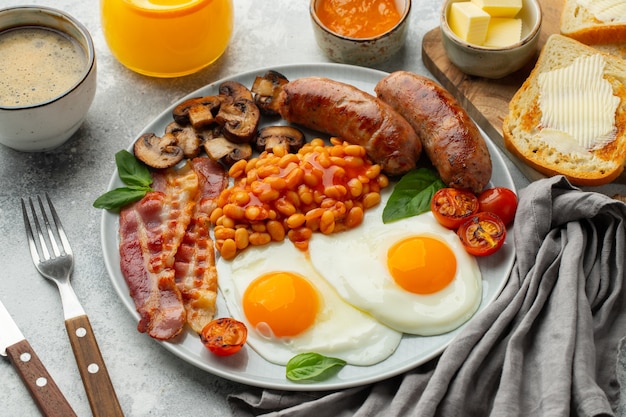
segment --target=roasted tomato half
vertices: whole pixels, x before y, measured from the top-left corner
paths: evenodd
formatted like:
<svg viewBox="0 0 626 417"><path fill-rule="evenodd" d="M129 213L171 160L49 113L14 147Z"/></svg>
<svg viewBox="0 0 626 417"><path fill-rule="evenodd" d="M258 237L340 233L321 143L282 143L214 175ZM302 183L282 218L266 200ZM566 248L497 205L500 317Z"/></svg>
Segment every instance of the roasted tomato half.
<svg viewBox="0 0 626 417"><path fill-rule="evenodd" d="M456 232L461 240L467 252L475 256L488 256L498 251L505 241L506 235L506 228L502 220L495 214L488 212L479 212L463 223Z"/></svg>
<svg viewBox="0 0 626 417"><path fill-rule="evenodd" d="M227 356L238 352L242 347L246 341L247 337L247 329L245 324L232 318L218 318L208 323L203 329L200 335L201 340L205 347L218 356Z"/></svg>
<svg viewBox="0 0 626 417"><path fill-rule="evenodd" d="M506 226L513 221L517 209L518 201L516 194L510 189L503 187L494 187L483 191L478 197L479 205L479 211L484 211L493 213L499 216Z"/></svg>
<svg viewBox="0 0 626 417"><path fill-rule="evenodd" d="M456 230L466 220L479 211L479 204L477 196L470 191L466 190L451 188L442 188L435 193L431 201L431 209L436 219L440 224L449 229Z"/></svg>

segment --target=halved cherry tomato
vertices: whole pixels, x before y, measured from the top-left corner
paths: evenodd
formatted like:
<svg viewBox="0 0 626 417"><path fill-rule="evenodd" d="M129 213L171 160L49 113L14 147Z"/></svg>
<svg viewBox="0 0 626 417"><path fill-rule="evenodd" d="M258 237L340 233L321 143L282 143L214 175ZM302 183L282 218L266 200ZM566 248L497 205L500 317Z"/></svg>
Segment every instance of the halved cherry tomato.
<svg viewBox="0 0 626 417"><path fill-rule="evenodd" d="M218 356L227 356L238 352L242 347L246 341L247 337L247 328L245 324L232 318L218 318L205 325L200 335L201 340L205 347Z"/></svg>
<svg viewBox="0 0 626 417"><path fill-rule="evenodd" d="M449 229L455 230L467 219L479 211L479 204L478 199L475 194L467 190L451 188L443 188L435 192L431 201L431 210L435 218L440 224Z"/></svg>
<svg viewBox="0 0 626 417"><path fill-rule="evenodd" d="M496 252L504 243L506 236L506 228L503 222L496 214L488 212L479 212L463 223L459 228L457 233L467 252L475 256L487 256Z"/></svg>
<svg viewBox="0 0 626 417"><path fill-rule="evenodd" d="M513 221L517 209L518 201L516 194L510 189L503 187L495 187L485 190L479 194L478 199L480 208L479 211L484 211L493 213L499 216L506 226Z"/></svg>

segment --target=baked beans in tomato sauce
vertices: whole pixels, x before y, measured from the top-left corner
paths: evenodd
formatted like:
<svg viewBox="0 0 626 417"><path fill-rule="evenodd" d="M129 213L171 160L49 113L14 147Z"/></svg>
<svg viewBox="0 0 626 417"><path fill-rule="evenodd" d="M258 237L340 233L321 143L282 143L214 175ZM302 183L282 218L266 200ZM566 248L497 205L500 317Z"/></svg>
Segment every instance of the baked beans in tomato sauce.
<svg viewBox="0 0 626 417"><path fill-rule="evenodd" d="M239 161L230 168L228 175L234 179L234 184L219 195L217 208L211 213L210 219L213 225L216 247L223 259L233 259L239 251L251 246L257 246L289 238L299 249L307 251L308 241L314 232L329 234L352 228L362 223L365 210L381 203L380 190L389 184L388 178L382 173L380 166L369 161L363 147L332 138L329 146L321 139L315 139L305 145L296 153L287 153L283 147L275 147L272 152L265 151L255 158Z"/></svg>

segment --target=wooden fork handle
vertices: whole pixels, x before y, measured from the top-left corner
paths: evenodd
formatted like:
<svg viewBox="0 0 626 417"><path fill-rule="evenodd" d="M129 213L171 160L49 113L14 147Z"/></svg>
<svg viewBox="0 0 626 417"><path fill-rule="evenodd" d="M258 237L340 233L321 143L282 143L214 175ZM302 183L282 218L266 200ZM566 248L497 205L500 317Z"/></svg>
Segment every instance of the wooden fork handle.
<svg viewBox="0 0 626 417"><path fill-rule="evenodd" d="M42 414L47 417L75 417L76 415L72 408L32 348L28 341L25 339L15 344L10 346L6 349L7 354L37 405Z"/></svg>
<svg viewBox="0 0 626 417"><path fill-rule="evenodd" d="M72 318L67 319L65 323L73 351L91 408L94 417L124 416L100 351L89 320L86 314Z"/></svg>

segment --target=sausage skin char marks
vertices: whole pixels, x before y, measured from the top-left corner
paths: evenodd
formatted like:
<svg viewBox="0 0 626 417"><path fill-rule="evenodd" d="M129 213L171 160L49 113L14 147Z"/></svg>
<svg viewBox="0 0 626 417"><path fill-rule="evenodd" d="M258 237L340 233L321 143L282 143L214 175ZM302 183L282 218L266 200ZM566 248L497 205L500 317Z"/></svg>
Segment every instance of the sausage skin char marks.
<svg viewBox="0 0 626 417"><path fill-rule="evenodd" d="M290 122L340 138L350 143L363 146L372 160L381 166L386 174L392 176L402 175L414 168L421 154L422 145L415 131L402 116L387 104L373 96L351 85L320 77L304 77L283 84L274 104L282 118Z"/></svg>
<svg viewBox="0 0 626 417"><path fill-rule="evenodd" d="M404 71L397 71L383 78L374 88L378 98L387 103L405 118L413 128L421 140L424 151L447 186L472 190L477 193L483 190L490 180L492 172L492 163L487 145L479 130L467 113L450 93L430 79L416 74Z"/></svg>

